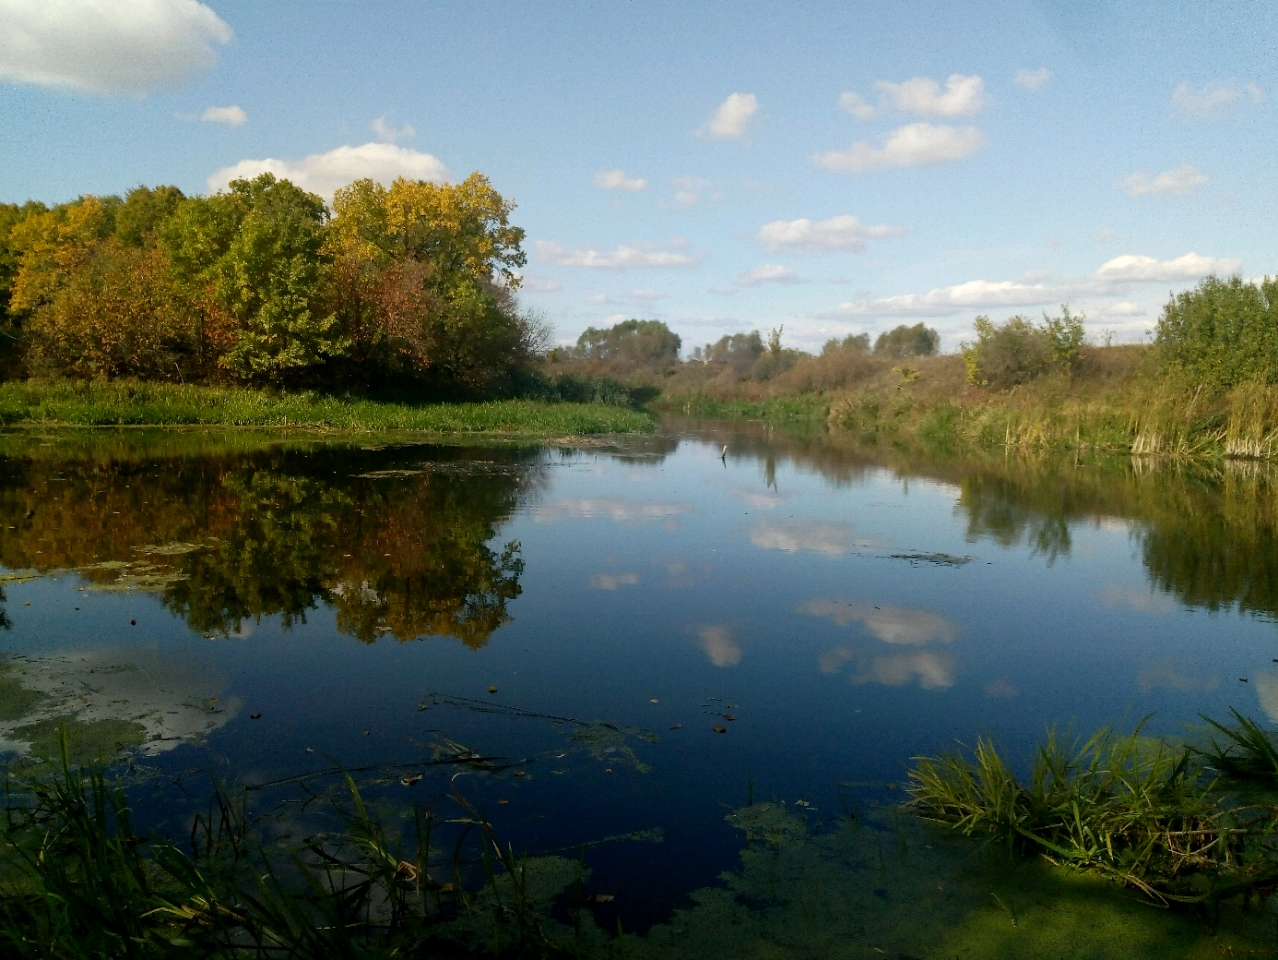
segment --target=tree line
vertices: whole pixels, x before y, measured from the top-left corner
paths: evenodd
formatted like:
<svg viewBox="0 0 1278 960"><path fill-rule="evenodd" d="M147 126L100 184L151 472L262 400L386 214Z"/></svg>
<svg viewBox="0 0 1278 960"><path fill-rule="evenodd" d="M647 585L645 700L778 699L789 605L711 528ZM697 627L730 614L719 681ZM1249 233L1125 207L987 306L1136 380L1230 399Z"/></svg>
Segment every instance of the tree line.
<svg viewBox="0 0 1278 960"><path fill-rule="evenodd" d="M491 395L513 390L529 361L549 345L546 325L517 305L524 231L509 222L514 206L476 172L460 183L443 185L400 179L388 187L362 179L338 191L330 211L321 198L271 174L235 181L215 196L185 196L176 186L138 187L122 198L89 196L51 207L38 203L0 205L0 373L7 376L59 376L362 389L398 384L442 395Z"/></svg>

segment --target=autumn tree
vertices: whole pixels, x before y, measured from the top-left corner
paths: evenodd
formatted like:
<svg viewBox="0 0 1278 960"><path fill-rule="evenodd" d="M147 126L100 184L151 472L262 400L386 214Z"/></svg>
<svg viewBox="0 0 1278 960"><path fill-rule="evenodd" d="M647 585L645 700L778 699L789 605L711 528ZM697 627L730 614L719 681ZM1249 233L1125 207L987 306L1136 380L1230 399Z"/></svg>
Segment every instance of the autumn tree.
<svg viewBox="0 0 1278 960"><path fill-rule="evenodd" d="M503 198L481 174L474 173L461 183L440 185L400 178L388 188L362 179L337 192L326 248L332 262L332 290L335 304L358 357L371 367L473 391L492 388L519 356L527 338L513 295L520 282L516 269L527 261L521 248L524 232L508 222L514 203Z"/></svg>

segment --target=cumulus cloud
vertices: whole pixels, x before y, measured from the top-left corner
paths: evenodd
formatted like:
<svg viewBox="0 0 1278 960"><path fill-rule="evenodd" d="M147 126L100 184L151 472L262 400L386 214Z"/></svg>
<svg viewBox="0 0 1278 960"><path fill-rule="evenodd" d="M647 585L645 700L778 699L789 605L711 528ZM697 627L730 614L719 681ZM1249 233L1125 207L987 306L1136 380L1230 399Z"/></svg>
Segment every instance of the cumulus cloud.
<svg viewBox="0 0 1278 960"><path fill-rule="evenodd" d="M232 105L224 107L210 106L200 116L200 121L226 124L232 127L238 127L244 124L248 119L245 111L238 106Z"/></svg>
<svg viewBox="0 0 1278 960"><path fill-rule="evenodd" d="M1194 191L1208 182L1208 178L1197 168L1191 165L1186 165L1162 172L1152 177L1140 170L1116 182L1115 188L1123 191L1132 197L1162 194L1182 196Z"/></svg>
<svg viewBox="0 0 1278 960"><path fill-rule="evenodd" d="M1203 256L1191 252L1172 260L1159 260L1153 257L1137 255L1123 255L1107 261L1095 272L1094 277L1100 281L1121 282L1167 282L1195 280L1212 273L1221 274L1231 274L1241 269L1242 259L1226 259Z"/></svg>
<svg viewBox="0 0 1278 960"><path fill-rule="evenodd" d="M101 94L126 94L140 97L158 89L174 90L205 73L219 58L215 47L228 43L235 34L207 5L191 0L43 0L28 2L0 2L0 76L14 81Z"/></svg>
<svg viewBox="0 0 1278 960"><path fill-rule="evenodd" d="M912 113L924 116L946 117L973 116L983 108L983 80L977 75L966 76L956 73L947 78L944 90L932 78L918 77L898 83L878 80L873 86L878 95L878 105L871 105L860 93L844 92L839 99L839 107L857 119L869 120L894 112Z"/></svg>
<svg viewBox="0 0 1278 960"><path fill-rule="evenodd" d="M812 159L817 166L840 172L864 172L879 169L929 165L960 160L984 146L984 135L974 127L957 128L946 125L935 125L927 123L913 123L897 129L886 136L880 148L864 141L858 141L845 151L833 151L815 155Z"/></svg>
<svg viewBox="0 0 1278 960"><path fill-rule="evenodd" d="M1051 77L1051 72L1046 68L1039 68L1034 70L1026 69L1019 69L1014 78L1016 84L1030 91L1036 91L1046 84Z"/></svg>
<svg viewBox="0 0 1278 960"><path fill-rule="evenodd" d="M1219 119L1229 115L1234 104L1246 95L1246 99L1253 104L1263 103L1266 98L1264 91L1252 82L1242 86L1216 81L1196 90L1183 82L1175 88L1171 99L1175 112L1185 119L1198 120Z"/></svg>
<svg viewBox="0 0 1278 960"><path fill-rule="evenodd" d="M742 140L748 136L751 124L759 108L758 100L753 94L733 93L720 104L701 128L697 130L698 135L707 139L724 140Z"/></svg>
<svg viewBox="0 0 1278 960"><path fill-rule="evenodd" d="M880 607L869 604L835 599L818 599L799 604L798 612L827 619L839 626L846 626L859 622L869 634L885 643L905 645L923 645L933 641L948 643L957 638L958 628L952 621L928 611L914 608Z"/></svg>
<svg viewBox="0 0 1278 960"><path fill-rule="evenodd" d="M732 638L730 629L724 626L704 626L697 631L698 646L714 666L721 668L735 666L740 663L742 656L741 648Z"/></svg>
<svg viewBox="0 0 1278 960"><path fill-rule="evenodd" d="M734 283L737 287L749 288L769 283L784 284L796 284L806 282L793 271L781 265L773 264L765 264L740 274L735 278Z"/></svg>
<svg viewBox="0 0 1278 960"><path fill-rule="evenodd" d="M818 313L817 317L945 317L961 312L1058 304L1083 297L1114 295L1135 284L1159 282L1195 281L1211 273L1230 274L1241 270L1242 260L1204 256L1192 252L1170 260L1138 255L1123 255L1107 261L1090 275L1082 277L1048 279L1032 274L1015 281L974 280L917 294L904 294L886 297L867 297L845 302L835 309Z"/></svg>
<svg viewBox="0 0 1278 960"><path fill-rule="evenodd" d="M314 154L297 161L272 159L248 160L220 169L208 178L209 189L215 191L226 187L231 180L254 177L265 171L289 180L298 186L330 199L335 191L356 179L369 178L386 185L399 177L442 183L450 176L443 163L433 155L385 143L368 143L357 147L343 146L322 154Z"/></svg>
<svg viewBox="0 0 1278 960"><path fill-rule="evenodd" d="M379 141L393 144L402 139L407 139L413 137L416 131L410 124L405 123L402 127L397 128L390 122L386 113L370 121L369 128L377 137Z"/></svg>
<svg viewBox="0 0 1278 960"><path fill-rule="evenodd" d="M974 280L963 283L931 290L922 294L906 294L877 298L870 297L843 303L835 310L822 315L845 315L899 317L932 317L947 316L963 310L1028 306L1055 302L1058 297L1057 288L1043 283Z"/></svg>
<svg viewBox="0 0 1278 960"><path fill-rule="evenodd" d="M904 231L897 227L863 225L856 216L844 215L817 222L804 218L790 221L778 220L765 224L758 233L757 240L770 251L817 252L839 250L858 252L864 250L866 239L900 235Z"/></svg>
<svg viewBox="0 0 1278 960"><path fill-rule="evenodd" d="M640 178L629 178L623 169L617 168L597 172L594 176L594 185L598 188L608 190L620 190L630 192L642 191L647 185L646 179Z"/></svg>
<svg viewBox="0 0 1278 960"><path fill-rule="evenodd" d="M564 266L571 266L601 269L658 268L691 266L696 263L694 258L676 251L649 249L643 249L622 245L611 251L600 251L590 248L568 249L552 241L538 240L535 245L534 258L539 261Z"/></svg>

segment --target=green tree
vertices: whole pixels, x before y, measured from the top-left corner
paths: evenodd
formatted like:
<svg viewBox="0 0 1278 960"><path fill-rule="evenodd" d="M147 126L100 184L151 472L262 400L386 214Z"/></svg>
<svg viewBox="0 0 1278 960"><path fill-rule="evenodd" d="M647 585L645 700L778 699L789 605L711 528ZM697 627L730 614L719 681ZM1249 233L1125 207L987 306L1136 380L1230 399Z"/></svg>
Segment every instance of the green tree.
<svg viewBox="0 0 1278 960"><path fill-rule="evenodd" d="M578 359L612 361L629 369L666 369L677 363L682 339L670 330L663 321L630 319L606 329L590 327L579 336L574 353Z"/></svg>
<svg viewBox="0 0 1278 960"><path fill-rule="evenodd" d="M1187 372L1197 379L1221 387L1230 387L1249 380L1278 382L1278 276L1249 284L1236 275L1225 279L1210 275L1194 289L1176 295L1167 303L1158 324L1156 341L1162 361L1167 368Z"/></svg>
<svg viewBox="0 0 1278 960"><path fill-rule="evenodd" d="M346 352L348 344L341 334L337 317L324 309L320 291L324 259L321 254L326 213L322 199L266 172L251 180L233 180L227 193L182 203L163 229L162 242L176 275L193 297L207 297L226 319L217 327L231 326L219 365L245 380L279 382Z"/></svg>
<svg viewBox="0 0 1278 960"><path fill-rule="evenodd" d="M939 332L920 323L913 326L900 325L879 335L875 343L874 350L875 354L895 359L935 355L938 351L940 341Z"/></svg>
<svg viewBox="0 0 1278 960"><path fill-rule="evenodd" d="M850 351L858 353L868 353L871 348L870 336L867 332L857 335L847 335L841 340L833 337L824 344L822 351L823 356L833 355L843 351Z"/></svg>

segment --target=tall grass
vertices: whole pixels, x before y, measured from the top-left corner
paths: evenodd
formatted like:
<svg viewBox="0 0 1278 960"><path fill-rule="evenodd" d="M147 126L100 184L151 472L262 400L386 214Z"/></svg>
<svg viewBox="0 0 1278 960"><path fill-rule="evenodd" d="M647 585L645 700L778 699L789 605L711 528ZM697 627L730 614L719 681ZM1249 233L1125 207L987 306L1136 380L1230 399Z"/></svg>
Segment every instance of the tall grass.
<svg viewBox="0 0 1278 960"><path fill-rule="evenodd" d="M978 740L975 749L918 759L910 772L909 807L927 819L948 824L968 836L985 836L1011 847L1080 869L1097 871L1143 892L1149 898L1162 904L1216 902L1233 895L1278 886L1278 798L1239 798L1229 777L1259 767L1278 785L1273 744L1258 726L1235 713L1240 727L1232 728L1209 720L1235 749L1176 747L1135 734L1119 738L1106 728L1081 742L1051 731L1035 751L1027 781L1021 782L990 740ZM1234 763L1221 763L1221 756L1235 757Z"/></svg>
<svg viewBox="0 0 1278 960"><path fill-rule="evenodd" d="M206 425L319 428L342 431L408 430L441 433L483 433L548 436L652 431L653 425L649 415L611 403L561 403L536 400L510 400L473 403L442 403L417 405L328 396L313 392L281 393L247 388L124 382L31 381L0 383L0 423L85 426L124 425Z"/></svg>

